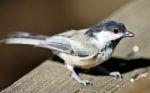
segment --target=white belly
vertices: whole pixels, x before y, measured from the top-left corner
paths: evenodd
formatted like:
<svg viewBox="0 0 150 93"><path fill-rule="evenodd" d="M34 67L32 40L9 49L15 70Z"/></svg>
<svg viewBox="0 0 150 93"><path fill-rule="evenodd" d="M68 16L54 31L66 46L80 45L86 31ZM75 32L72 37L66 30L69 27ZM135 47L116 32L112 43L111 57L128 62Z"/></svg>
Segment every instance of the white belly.
<svg viewBox="0 0 150 93"><path fill-rule="evenodd" d="M64 60L66 64L68 64L79 67L85 69L89 69L98 65L102 63L104 61L97 60L97 56L80 57L76 56L75 56L63 53L59 53L58 56Z"/></svg>

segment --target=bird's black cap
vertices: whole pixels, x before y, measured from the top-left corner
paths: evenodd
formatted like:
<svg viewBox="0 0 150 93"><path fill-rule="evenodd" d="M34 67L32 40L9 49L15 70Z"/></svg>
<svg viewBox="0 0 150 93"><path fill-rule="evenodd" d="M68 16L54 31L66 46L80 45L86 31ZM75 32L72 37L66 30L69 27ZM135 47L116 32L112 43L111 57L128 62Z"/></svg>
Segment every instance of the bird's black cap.
<svg viewBox="0 0 150 93"><path fill-rule="evenodd" d="M92 35L96 32L101 32L103 30L111 31L111 30L116 28L120 30L119 31L124 33L126 30L126 28L124 24L113 20L105 20L100 22L94 26L90 27L89 29L85 34L89 35L90 36L94 36Z"/></svg>

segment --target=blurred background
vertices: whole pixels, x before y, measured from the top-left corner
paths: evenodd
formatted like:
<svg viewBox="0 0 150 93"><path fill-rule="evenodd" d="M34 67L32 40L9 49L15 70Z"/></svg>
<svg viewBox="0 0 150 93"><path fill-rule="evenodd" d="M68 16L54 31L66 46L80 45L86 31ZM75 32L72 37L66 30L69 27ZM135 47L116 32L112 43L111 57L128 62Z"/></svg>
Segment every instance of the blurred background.
<svg viewBox="0 0 150 93"><path fill-rule="evenodd" d="M6 37L8 33L12 32L21 31L49 35L51 35L71 29L76 29L85 28L95 24L103 19L107 17L112 13L132 0L0 0L0 39L2 39ZM40 48L34 48L30 46L20 45L10 45L0 44L0 90L1 90L12 84L15 81L30 71L37 66L42 62L51 56L51 52L49 50Z"/></svg>

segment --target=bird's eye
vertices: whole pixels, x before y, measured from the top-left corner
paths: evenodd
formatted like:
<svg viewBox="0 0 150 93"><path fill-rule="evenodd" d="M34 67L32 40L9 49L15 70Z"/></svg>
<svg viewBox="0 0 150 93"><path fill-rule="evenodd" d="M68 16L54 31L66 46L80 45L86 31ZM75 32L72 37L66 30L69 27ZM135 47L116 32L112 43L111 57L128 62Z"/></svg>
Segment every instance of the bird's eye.
<svg viewBox="0 0 150 93"><path fill-rule="evenodd" d="M116 34L120 31L117 29L115 29L112 31Z"/></svg>

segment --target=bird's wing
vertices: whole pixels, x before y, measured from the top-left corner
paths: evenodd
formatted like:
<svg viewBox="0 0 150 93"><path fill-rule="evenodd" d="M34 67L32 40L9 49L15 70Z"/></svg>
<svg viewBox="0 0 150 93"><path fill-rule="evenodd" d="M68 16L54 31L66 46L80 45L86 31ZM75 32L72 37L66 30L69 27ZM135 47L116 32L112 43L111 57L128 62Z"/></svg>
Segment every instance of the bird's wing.
<svg viewBox="0 0 150 93"><path fill-rule="evenodd" d="M89 43L91 42L88 42L87 38L83 37L83 35L85 31L72 31L72 34L69 30L68 34L67 32L53 36L47 39L47 45L55 48L55 50L71 54L72 55L82 56L83 57L92 55L96 53L98 49L97 48L97 47L91 44Z"/></svg>

